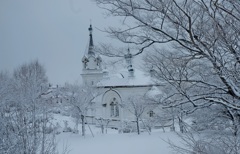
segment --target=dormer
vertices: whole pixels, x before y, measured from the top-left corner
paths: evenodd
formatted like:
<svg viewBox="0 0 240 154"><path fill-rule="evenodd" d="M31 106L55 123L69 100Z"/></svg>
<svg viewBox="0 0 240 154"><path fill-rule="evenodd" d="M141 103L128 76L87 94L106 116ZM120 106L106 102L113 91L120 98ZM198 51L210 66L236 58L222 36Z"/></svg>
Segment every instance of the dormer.
<svg viewBox="0 0 240 154"><path fill-rule="evenodd" d="M134 71L133 67L132 62L133 55L130 53L130 49L128 47L128 52L124 57L126 61L127 65L128 72L129 76L128 74L129 77L134 77Z"/></svg>

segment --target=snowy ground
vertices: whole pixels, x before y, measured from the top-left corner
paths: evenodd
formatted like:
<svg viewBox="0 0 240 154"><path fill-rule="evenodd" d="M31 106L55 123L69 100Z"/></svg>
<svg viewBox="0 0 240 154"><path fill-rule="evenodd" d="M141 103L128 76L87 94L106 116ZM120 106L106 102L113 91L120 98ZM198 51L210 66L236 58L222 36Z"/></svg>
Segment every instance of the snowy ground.
<svg viewBox="0 0 240 154"><path fill-rule="evenodd" d="M91 134L88 127L86 125L87 133L85 138L78 134L74 134L69 132L67 133L60 133L57 137L58 145L58 149L60 153L67 147L69 154L81 154L79 153L88 154L170 154L172 153L171 149L166 141L170 140L176 143L180 142L176 134L168 131L165 133L161 130L155 130L150 135L146 132L141 133L143 134L137 135L136 133L120 134L115 130L111 129L108 129L108 134L100 134L100 129L92 125L90 127L93 132L94 138ZM65 120L69 121L69 126L72 127L73 125L72 119L68 117L63 117L57 114L56 119L62 127Z"/></svg>

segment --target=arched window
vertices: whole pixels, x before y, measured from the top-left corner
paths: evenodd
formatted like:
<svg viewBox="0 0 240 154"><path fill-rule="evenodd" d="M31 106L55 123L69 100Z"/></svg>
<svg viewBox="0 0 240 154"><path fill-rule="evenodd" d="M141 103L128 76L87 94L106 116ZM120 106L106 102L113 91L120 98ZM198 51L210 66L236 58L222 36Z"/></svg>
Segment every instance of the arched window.
<svg viewBox="0 0 240 154"><path fill-rule="evenodd" d="M111 117L114 117L114 113L115 115L114 110L115 110L114 107L114 103L112 101L110 104L110 113Z"/></svg>
<svg viewBox="0 0 240 154"><path fill-rule="evenodd" d="M119 106L117 101L116 98L113 98L110 104L110 116L113 117L119 117Z"/></svg>

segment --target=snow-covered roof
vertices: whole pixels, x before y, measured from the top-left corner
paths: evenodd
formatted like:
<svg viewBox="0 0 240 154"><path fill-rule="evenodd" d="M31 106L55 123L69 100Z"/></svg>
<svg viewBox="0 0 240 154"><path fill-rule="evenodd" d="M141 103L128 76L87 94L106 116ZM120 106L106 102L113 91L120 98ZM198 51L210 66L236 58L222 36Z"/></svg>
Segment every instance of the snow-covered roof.
<svg viewBox="0 0 240 154"><path fill-rule="evenodd" d="M121 87L138 86L149 86L156 85L156 83L154 83L150 76L143 72L137 69L134 69L134 76L132 77L129 76L129 74L128 70L124 69L124 70L119 71L119 73L109 75L100 81L97 85L99 87Z"/></svg>
<svg viewBox="0 0 240 154"><path fill-rule="evenodd" d="M146 96L150 98L155 98L153 99L161 97L165 95L158 87L154 86L152 87L151 88L146 94Z"/></svg>

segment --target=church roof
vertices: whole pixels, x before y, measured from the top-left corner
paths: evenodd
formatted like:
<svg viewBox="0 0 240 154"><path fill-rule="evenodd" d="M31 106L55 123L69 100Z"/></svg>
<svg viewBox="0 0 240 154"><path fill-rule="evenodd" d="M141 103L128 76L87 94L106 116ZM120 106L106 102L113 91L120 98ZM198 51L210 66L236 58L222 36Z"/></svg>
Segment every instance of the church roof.
<svg viewBox="0 0 240 154"><path fill-rule="evenodd" d="M89 41L87 47L85 51L85 55L83 56L86 56L88 59L90 56L94 56L95 57L94 47L93 38L93 29L91 23L88 29L89 33Z"/></svg>
<svg viewBox="0 0 240 154"><path fill-rule="evenodd" d="M158 87L154 86L151 87L151 88L146 94L147 97L153 99L158 99L163 96L165 96L165 92L164 94Z"/></svg>
<svg viewBox="0 0 240 154"><path fill-rule="evenodd" d="M93 39L92 33L93 29L91 23L89 29L88 27L89 33L89 40L90 38L89 42L88 55L95 55L94 50L93 52L94 48Z"/></svg>
<svg viewBox="0 0 240 154"><path fill-rule="evenodd" d="M120 72L115 74L109 75L100 81L97 85L99 87L149 87L155 85L159 85L154 82L150 76L143 72L137 69L134 70L134 75L133 77L129 76L129 72L125 69L121 71L118 71Z"/></svg>

